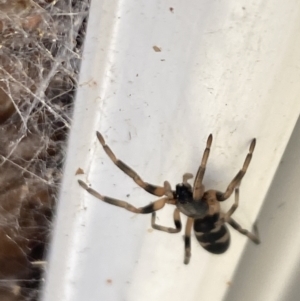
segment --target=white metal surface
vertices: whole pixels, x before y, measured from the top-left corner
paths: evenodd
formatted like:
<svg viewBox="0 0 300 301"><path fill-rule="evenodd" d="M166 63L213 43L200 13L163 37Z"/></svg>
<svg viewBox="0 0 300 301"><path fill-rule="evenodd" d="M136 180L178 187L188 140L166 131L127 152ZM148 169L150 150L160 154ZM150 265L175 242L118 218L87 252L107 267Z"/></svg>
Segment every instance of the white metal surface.
<svg viewBox="0 0 300 301"><path fill-rule="evenodd" d="M232 286L224 300L231 301L239 300L250 301L254 300L259 301L269 300L280 301L294 301L299 300L300 292L299 282L300 278L300 234L299 227L300 205L299 199L300 191L299 181L300 177L300 119L299 119L283 157L260 214L259 215L260 234L263 242L258 249L248 248L242 258L241 262L232 282Z"/></svg>
<svg viewBox="0 0 300 301"><path fill-rule="evenodd" d="M77 185L76 170L80 167L86 172L81 178L103 194L126 200L140 207L156 199L140 189L112 163L96 140L95 131L100 130L116 155L136 170L145 180L161 185L166 178L174 185L180 181L184 172L196 173L208 134L213 133L214 139L204 182L207 188L223 190L241 167L252 138L257 137L257 145L252 162L241 186L240 206L234 216L246 228L250 229L259 211L300 111L300 77L299 2L295 0L259 1L192 1L188 3L180 1L103 1L92 2L81 75L62 188L43 301L112 300L140 301L157 300L169 301L222 300L230 286L236 268L247 241L245 237L232 231L232 243L228 253L218 256L209 254L192 239L192 257L189 266L183 265L183 245L182 234L173 235L150 230L150 216L135 215L118 208L105 204L89 195ZM158 211L159 224L172 225L172 207ZM258 253L261 248L247 243L247 248L253 248ZM155 51L153 46L160 48L160 52ZM227 209L232 199L227 202Z"/></svg>

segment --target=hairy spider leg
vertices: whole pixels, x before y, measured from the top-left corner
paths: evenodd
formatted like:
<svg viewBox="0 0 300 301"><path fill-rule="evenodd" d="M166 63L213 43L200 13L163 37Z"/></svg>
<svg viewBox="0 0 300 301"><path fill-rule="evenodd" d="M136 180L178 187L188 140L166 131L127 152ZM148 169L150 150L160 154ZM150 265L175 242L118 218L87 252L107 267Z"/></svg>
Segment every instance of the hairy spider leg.
<svg viewBox="0 0 300 301"><path fill-rule="evenodd" d="M181 231L182 227L182 225L180 217L180 212L178 208L177 207L174 211L173 217L175 226L175 228L167 227L159 225L155 223L156 215L156 213L154 212L152 213L151 224L152 228L169 233L178 233Z"/></svg>
<svg viewBox="0 0 300 301"><path fill-rule="evenodd" d="M212 142L212 138L213 140L212 134L210 134L207 140L206 148L203 154L203 155L200 167L199 168L196 175L193 188L193 198L195 201L199 201L203 195L204 191L204 186L203 188L202 182L204 175L208 158L209 157L210 149Z"/></svg>
<svg viewBox="0 0 300 301"><path fill-rule="evenodd" d="M233 228L242 234L246 236L256 244L260 244L260 242L258 230L256 224L254 226L254 233L252 233L247 230L242 228L234 219L230 218L228 222Z"/></svg>
<svg viewBox="0 0 300 301"><path fill-rule="evenodd" d="M253 139L250 145L249 150L249 151L246 157L242 168L233 179L228 186L226 191L224 192L226 193L218 193L217 196L217 200L221 202L222 201L224 201L230 197L236 187L240 185L240 183L244 176L251 161L253 152L255 147L256 141L256 139Z"/></svg>
<svg viewBox="0 0 300 301"><path fill-rule="evenodd" d="M188 217L185 230L184 242L185 244L185 249L184 264L188 264L190 260L191 254L191 232L194 221L194 219L190 217Z"/></svg>
<svg viewBox="0 0 300 301"><path fill-rule="evenodd" d="M97 137L108 157L112 160L114 164L118 167L127 175L134 180L134 182L149 193L150 193L156 196L163 196L165 193L164 187L153 185L143 181L141 177L131 168L122 161L118 159L110 148L106 143L102 135L97 131L96 133Z"/></svg>
<svg viewBox="0 0 300 301"><path fill-rule="evenodd" d="M79 185L83 188L89 193L95 197L101 200L106 203L119 207L123 208L131 212L136 213L146 214L151 213L160 209L164 207L166 203L173 204L174 204L175 200L171 200L167 197L162 198L153 202L148 205L143 207L137 208L132 205L131 204L124 201L105 196L102 195L90 187L84 182L82 180L78 180Z"/></svg>
<svg viewBox="0 0 300 301"><path fill-rule="evenodd" d="M222 217L217 221L216 226L219 226L229 221L230 218L235 211L238 207L239 203L239 188L238 186L235 190L235 201L233 205L231 207L227 212L222 214Z"/></svg>

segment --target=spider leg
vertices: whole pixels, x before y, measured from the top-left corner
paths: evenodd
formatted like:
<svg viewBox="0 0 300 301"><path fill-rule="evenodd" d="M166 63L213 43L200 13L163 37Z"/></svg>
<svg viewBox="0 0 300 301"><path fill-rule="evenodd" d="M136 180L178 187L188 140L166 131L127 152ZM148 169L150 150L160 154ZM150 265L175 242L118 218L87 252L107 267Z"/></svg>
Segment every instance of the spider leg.
<svg viewBox="0 0 300 301"><path fill-rule="evenodd" d="M238 207L239 203L239 188L238 186L235 190L235 201L234 203L228 211L216 222L216 226L220 226L225 223L229 221L232 215Z"/></svg>
<svg viewBox="0 0 300 301"><path fill-rule="evenodd" d="M153 185L143 181L141 177L131 168L122 161L117 158L110 148L106 143L102 135L97 131L96 133L97 137L103 148L106 153L116 166L117 166L127 175L132 178L135 182L135 183L148 192L154 195L159 196L163 196L165 192L164 187Z"/></svg>
<svg viewBox="0 0 300 301"><path fill-rule="evenodd" d="M106 203L120 207L134 213L139 213L144 214L151 213L160 209L163 208L166 203L172 203L173 205L173 201L166 197L160 199L148 205L143 207L137 208L130 204L124 201L105 196L102 195L93 189L89 187L86 183L80 180L78 180L79 185L83 188L89 193L95 197L101 200Z"/></svg>
<svg viewBox="0 0 300 301"><path fill-rule="evenodd" d="M250 239L256 244L260 244L260 242L258 230L256 225L254 225L254 233L252 233L247 230L242 228L234 219L230 218L228 221L229 224L236 230L242 234L246 236Z"/></svg>
<svg viewBox="0 0 300 301"><path fill-rule="evenodd" d="M185 249L184 264L188 264L190 260L191 254L191 231L194 221L194 219L190 217L188 217L185 230L184 243L185 241Z"/></svg>
<svg viewBox="0 0 300 301"><path fill-rule="evenodd" d="M199 168L196 175L193 188L193 199L196 201L200 200L204 192L204 188L202 184L202 182L204 175L208 158L209 157L210 149L212 142L212 138L213 140L212 134L210 134L207 140L206 148L203 154L203 155L200 167Z"/></svg>
<svg viewBox="0 0 300 301"><path fill-rule="evenodd" d="M156 214L154 211L152 214L151 222L152 228L166 232L171 233L177 233L181 231L182 226L180 216L180 212L178 208L176 208L173 215L174 219L175 228L167 227L159 225L158 226L155 222Z"/></svg>
<svg viewBox="0 0 300 301"><path fill-rule="evenodd" d="M256 139L253 139L250 145L249 150L249 151L246 157L242 168L233 179L229 185L228 184L227 190L223 194L221 193L217 195L218 202L219 201L223 201L229 198L233 192L233 191L236 187L240 185L240 183L244 176L251 161L253 152L255 147L256 141Z"/></svg>

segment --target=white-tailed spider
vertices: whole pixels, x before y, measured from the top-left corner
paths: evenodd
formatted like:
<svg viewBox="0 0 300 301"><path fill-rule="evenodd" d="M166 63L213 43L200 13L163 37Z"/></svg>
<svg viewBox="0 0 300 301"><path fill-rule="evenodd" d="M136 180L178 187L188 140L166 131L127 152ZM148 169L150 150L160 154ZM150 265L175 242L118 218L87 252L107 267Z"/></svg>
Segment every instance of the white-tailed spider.
<svg viewBox="0 0 300 301"><path fill-rule="evenodd" d="M181 231L182 226L180 216L180 212L188 217L185 229L185 240L184 238L185 250L184 263L188 265L191 254L191 246L190 239L192 227L193 227L197 239L202 247L211 253L218 254L224 253L228 249L230 242L230 235L226 222L236 230L250 239L256 244L260 243L256 226L254 226L254 234L243 228L231 217L238 206L239 200L239 187L250 163L255 146L256 140L252 140L250 147L242 168L232 180L224 193L216 190L206 190L202 183L212 142L212 134L209 135L201 163L196 175L193 187L187 181L194 176L189 173L184 173L182 183L176 185L176 189L172 190L169 182L165 181L163 187L147 183L133 170L127 165L118 159L106 143L102 135L97 131L97 137L107 155L121 170L135 181L135 183L148 192L156 196L163 197L144 207L137 208L127 202L102 195L80 180L78 181L82 188L97 198L105 202L125 209L131 212L145 214L152 213L151 224L153 228L170 233L177 233ZM155 223L156 216L155 211L162 209L166 204L171 204L176 206L174 213L174 228L159 225ZM226 213L221 211L220 204L231 196L235 191L235 202Z"/></svg>

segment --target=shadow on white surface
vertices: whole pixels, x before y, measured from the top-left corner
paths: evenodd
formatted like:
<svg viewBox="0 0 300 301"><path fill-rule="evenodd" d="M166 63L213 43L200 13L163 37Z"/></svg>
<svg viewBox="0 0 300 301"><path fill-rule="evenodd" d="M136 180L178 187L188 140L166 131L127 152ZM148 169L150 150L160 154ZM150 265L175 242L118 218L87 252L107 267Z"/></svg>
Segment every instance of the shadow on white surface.
<svg viewBox="0 0 300 301"><path fill-rule="evenodd" d="M224 301L237 301L241 300L246 301L295 301L300 299L300 227L300 120L299 118L277 171L269 191L258 219L260 234L262 242L258 248L247 247L236 272L233 279L231 287ZM253 196L259 194L258 190Z"/></svg>

